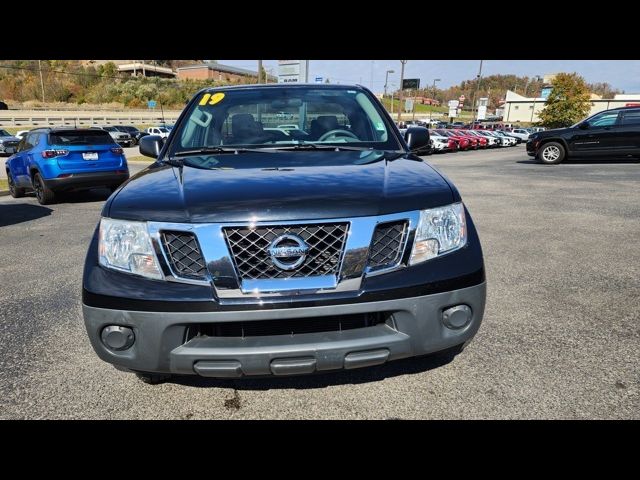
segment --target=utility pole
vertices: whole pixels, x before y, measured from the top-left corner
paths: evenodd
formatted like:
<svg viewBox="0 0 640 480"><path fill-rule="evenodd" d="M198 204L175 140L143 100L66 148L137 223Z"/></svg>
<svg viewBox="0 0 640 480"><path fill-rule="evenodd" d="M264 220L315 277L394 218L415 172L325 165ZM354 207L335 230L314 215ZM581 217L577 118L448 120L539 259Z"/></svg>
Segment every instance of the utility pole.
<svg viewBox="0 0 640 480"><path fill-rule="evenodd" d="M370 90L373 91L373 85L374 67L374 60L371 61L370 81Z"/></svg>
<svg viewBox="0 0 640 480"><path fill-rule="evenodd" d="M45 103L45 95L43 77L41 65L41 60L38 60L38 64L39 70L40 79L42 95L42 102Z"/></svg>
<svg viewBox="0 0 640 480"><path fill-rule="evenodd" d="M262 83L262 60L258 60L258 71L257 82L258 84Z"/></svg>
<svg viewBox="0 0 640 480"><path fill-rule="evenodd" d="M476 100L477 100L480 88L481 77L482 71L483 60L481 60L480 63L479 72L477 76L477 83L476 90L474 93L474 97L472 105L472 127L473 129L475 124L477 111L476 106Z"/></svg>
<svg viewBox="0 0 640 480"><path fill-rule="evenodd" d="M433 98L431 104L431 106L432 108L435 100L436 92L436 86L435 88L436 82L438 82L442 80L438 78L433 80ZM432 109L430 109L429 115L429 119L431 122L432 116Z"/></svg>
<svg viewBox="0 0 640 480"><path fill-rule="evenodd" d="M399 100L399 104L397 118L398 122L400 122L402 109L403 91L404 69L407 62L407 60L400 60L401 64L401 75L400 79Z"/></svg>

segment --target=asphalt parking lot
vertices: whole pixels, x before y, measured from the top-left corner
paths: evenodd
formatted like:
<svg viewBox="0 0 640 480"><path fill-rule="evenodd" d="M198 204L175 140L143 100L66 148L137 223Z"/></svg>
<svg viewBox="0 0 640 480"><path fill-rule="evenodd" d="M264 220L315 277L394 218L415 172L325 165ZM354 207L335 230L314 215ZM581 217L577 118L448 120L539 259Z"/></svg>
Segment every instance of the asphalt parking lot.
<svg viewBox="0 0 640 480"><path fill-rule="evenodd" d="M640 236L640 164L632 162L572 162L550 167L532 163L521 146L507 149L431 156L427 158L455 182L477 225L484 248L489 294L484 322L473 343L451 363L441 365L429 358L397 361L380 367L305 377L275 379L221 380L182 377L160 386L149 386L97 359L88 341L80 313L83 258L107 192L94 191L45 208L31 198L0 197L0 418L154 418L189 419L292 418L380 419L399 418L457 419L496 418L588 418L619 419L640 418L640 250L637 243Z"/></svg>

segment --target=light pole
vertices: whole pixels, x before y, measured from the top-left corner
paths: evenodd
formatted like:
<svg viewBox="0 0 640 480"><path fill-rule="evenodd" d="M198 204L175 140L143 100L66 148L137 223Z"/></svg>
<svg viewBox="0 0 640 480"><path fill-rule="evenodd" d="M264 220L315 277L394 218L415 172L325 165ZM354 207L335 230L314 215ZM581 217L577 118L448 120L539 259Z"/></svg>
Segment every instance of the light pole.
<svg viewBox="0 0 640 480"><path fill-rule="evenodd" d="M483 60L480 60L479 72L477 76L477 85L475 93L474 91L474 96L472 106L472 124L471 128L474 128L476 119L476 100L478 96L480 88L481 75L482 71Z"/></svg>
<svg viewBox="0 0 640 480"><path fill-rule="evenodd" d="M389 85L392 87L391 100L391 110L390 114L392 118L394 111L394 94L393 87L396 85L392 83Z"/></svg>
<svg viewBox="0 0 640 480"><path fill-rule="evenodd" d="M386 72L384 88L384 93L383 97L386 97L387 94L388 78L389 73L395 73L394 70L387 70Z"/></svg>
<svg viewBox="0 0 640 480"><path fill-rule="evenodd" d="M403 93L403 89L404 71L405 65L407 62L407 60L400 60L401 64L401 70L399 96L399 104L397 118L398 122L400 122L401 118L402 107Z"/></svg>
<svg viewBox="0 0 640 480"><path fill-rule="evenodd" d="M435 91L435 86L436 82L438 82L442 80L438 78L433 80L433 98L432 100L435 100L436 90ZM431 123L432 115L432 109L430 109L429 116L430 123ZM433 101L431 103L431 107L433 107Z"/></svg>

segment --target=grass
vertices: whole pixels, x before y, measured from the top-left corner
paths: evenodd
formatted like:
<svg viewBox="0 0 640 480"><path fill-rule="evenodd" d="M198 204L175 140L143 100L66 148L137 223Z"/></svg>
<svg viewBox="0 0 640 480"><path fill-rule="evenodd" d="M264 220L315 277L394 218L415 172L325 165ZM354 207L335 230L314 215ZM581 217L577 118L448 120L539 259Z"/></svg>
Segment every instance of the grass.
<svg viewBox="0 0 640 480"><path fill-rule="evenodd" d="M128 163L129 162L140 162L153 163L155 160L149 157L145 156L137 155L139 156L131 156L127 158Z"/></svg>
<svg viewBox="0 0 640 480"><path fill-rule="evenodd" d="M0 179L0 191L8 191L8 184L7 179Z"/></svg>

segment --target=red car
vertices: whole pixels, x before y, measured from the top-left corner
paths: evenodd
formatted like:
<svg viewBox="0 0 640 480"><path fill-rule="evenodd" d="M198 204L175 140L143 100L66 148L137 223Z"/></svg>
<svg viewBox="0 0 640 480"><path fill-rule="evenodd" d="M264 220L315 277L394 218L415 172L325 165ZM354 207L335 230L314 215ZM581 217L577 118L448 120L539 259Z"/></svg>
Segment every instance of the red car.
<svg viewBox="0 0 640 480"><path fill-rule="evenodd" d="M488 141L486 137L485 137L481 134L472 130L461 130L462 133L476 138L478 139L480 148L487 148L488 146Z"/></svg>
<svg viewBox="0 0 640 480"><path fill-rule="evenodd" d="M455 129L457 130L452 130L454 134L460 137L468 139L470 143L470 148L472 148L476 150L481 147L480 146L480 140L477 136L471 135L464 130L460 129Z"/></svg>
<svg viewBox="0 0 640 480"><path fill-rule="evenodd" d="M465 136L457 135L454 131L442 129L437 129L436 132L440 135L446 136L451 138L455 140L460 150L467 150L471 148L477 148L472 143L471 138ZM472 141L477 145L477 140Z"/></svg>

